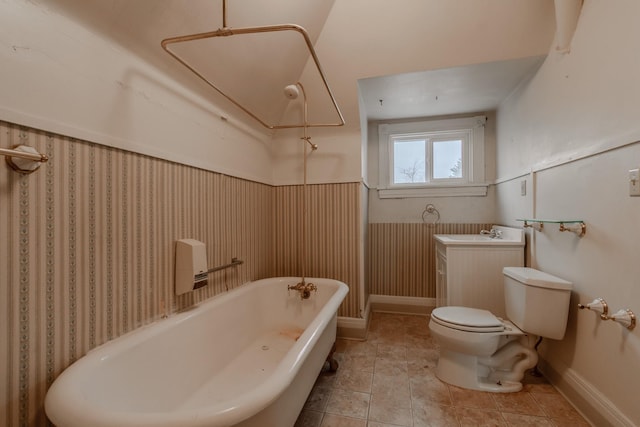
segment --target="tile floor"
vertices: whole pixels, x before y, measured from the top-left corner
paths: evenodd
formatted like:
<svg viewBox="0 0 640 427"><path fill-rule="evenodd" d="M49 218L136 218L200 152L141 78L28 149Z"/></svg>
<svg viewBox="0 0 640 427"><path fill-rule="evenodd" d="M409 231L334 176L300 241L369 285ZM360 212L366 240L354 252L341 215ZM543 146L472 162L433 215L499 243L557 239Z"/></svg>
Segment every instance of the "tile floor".
<svg viewBox="0 0 640 427"><path fill-rule="evenodd" d="M380 313L373 313L367 341L338 340L335 357L341 365L336 373L321 373L294 427L411 427L434 426L590 426L559 393L542 378L527 377L523 392L500 394L472 391L445 384L436 378L434 371L438 355L438 348L429 334L428 317Z"/></svg>

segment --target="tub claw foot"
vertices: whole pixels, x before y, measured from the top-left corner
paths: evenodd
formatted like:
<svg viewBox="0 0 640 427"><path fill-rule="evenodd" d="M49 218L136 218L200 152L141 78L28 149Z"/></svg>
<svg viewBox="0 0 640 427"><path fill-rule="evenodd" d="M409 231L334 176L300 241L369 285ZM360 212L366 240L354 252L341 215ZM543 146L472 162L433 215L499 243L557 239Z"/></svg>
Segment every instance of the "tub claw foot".
<svg viewBox="0 0 640 427"><path fill-rule="evenodd" d="M328 372L335 373L337 370L339 366L338 362L333 356L335 352L336 348L336 344L334 343L326 359L325 363L323 367L323 371Z"/></svg>

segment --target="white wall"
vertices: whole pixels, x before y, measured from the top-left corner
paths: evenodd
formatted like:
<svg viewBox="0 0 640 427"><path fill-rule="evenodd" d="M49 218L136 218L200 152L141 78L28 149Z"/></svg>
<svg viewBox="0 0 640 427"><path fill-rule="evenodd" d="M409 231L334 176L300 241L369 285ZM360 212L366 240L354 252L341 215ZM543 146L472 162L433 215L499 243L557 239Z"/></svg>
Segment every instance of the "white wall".
<svg viewBox="0 0 640 427"><path fill-rule="evenodd" d="M529 247L530 265L574 282L574 287L567 333L563 342L545 341L542 350L549 374L562 389L596 425L640 425L640 409L635 388L640 381L640 328L630 331L611 321L602 321L594 313L576 309L577 302L586 303L597 297L603 297L614 311L628 307L640 314L640 243L640 198L628 196L628 169L640 167L640 130L640 84L639 28L636 21L640 13L640 2L629 0L605 2L586 0L579 21L569 54L551 53L537 74L501 105L498 111L497 150L497 208L500 222L513 223L519 217L582 219L587 223L587 234L583 237L557 231L557 226L547 225L543 232L532 232ZM521 180L527 180L528 196L520 196Z"/></svg>
<svg viewBox="0 0 640 427"><path fill-rule="evenodd" d="M441 223L490 223L496 221L495 208L495 188L490 185L486 196L462 197L437 197L393 198L381 199L376 188L378 181L379 159L378 122L370 122L368 130L368 157L367 166L369 183L371 187L369 201L369 221L373 223L409 223L422 222L422 215L427 204L432 204L439 210ZM485 125L485 166L485 174L486 182L490 183L494 181L495 177L496 117L494 112L482 113L477 115L486 115L488 119Z"/></svg>
<svg viewBox="0 0 640 427"><path fill-rule="evenodd" d="M320 146L310 163L310 182L360 181L363 177L370 183L376 182L366 176L361 159L363 142L361 135L363 123L359 106L358 79L393 74L437 69L546 54L553 30L553 4L551 0L531 2L506 2L502 0L467 1L417 0L390 1L386 0L338 0L334 4L316 44L315 49L346 121L345 127L310 130L313 141ZM275 183L284 184L301 181L301 173L296 167L300 157L294 154L295 141L299 133L277 132L274 139L275 165ZM311 100L321 96L318 88L305 86ZM311 65L307 64L300 81L306 81Z"/></svg>
<svg viewBox="0 0 640 427"><path fill-rule="evenodd" d="M272 183L270 134L235 120L226 112L219 109L210 100L183 86L170 77L121 46L44 6L32 2L5 1L0 7L0 119L70 136L262 182Z"/></svg>

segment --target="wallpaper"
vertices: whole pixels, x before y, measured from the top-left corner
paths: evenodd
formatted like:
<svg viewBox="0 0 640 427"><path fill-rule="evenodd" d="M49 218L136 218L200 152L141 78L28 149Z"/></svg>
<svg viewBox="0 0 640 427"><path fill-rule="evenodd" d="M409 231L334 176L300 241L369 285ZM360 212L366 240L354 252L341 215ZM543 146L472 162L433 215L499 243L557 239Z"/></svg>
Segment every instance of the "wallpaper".
<svg viewBox="0 0 640 427"><path fill-rule="evenodd" d="M3 122L0 122L0 147L7 148L20 144L31 145L51 159L33 174L21 175L0 164L0 311L4 319L0 326L0 425L15 426L48 425L42 407L47 388L61 371L94 347L134 329L250 281L277 275L300 275L301 226L307 224L308 259L307 276L318 275L342 280L352 288L338 315L358 317L359 245L359 183L307 186L308 214L304 223L298 207L302 186L274 187ZM173 293L175 240L191 237L206 243L209 267L227 264L236 256L245 264L209 275L209 286L178 297Z"/></svg>

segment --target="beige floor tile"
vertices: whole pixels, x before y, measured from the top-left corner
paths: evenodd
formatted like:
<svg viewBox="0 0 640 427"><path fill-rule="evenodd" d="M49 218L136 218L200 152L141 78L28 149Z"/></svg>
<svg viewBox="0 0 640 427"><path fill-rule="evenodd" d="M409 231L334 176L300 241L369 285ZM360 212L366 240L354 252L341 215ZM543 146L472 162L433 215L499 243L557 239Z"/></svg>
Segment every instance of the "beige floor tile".
<svg viewBox="0 0 640 427"><path fill-rule="evenodd" d="M326 414L322 421L321 427L367 427L367 421L363 419L358 419L346 417L330 414Z"/></svg>
<svg viewBox="0 0 640 427"><path fill-rule="evenodd" d="M368 416L368 412L370 399L370 394L366 393L343 390L337 388L333 390L326 408L326 412L333 414L356 418L365 418Z"/></svg>
<svg viewBox="0 0 640 427"><path fill-rule="evenodd" d="M455 406L496 410L497 406L490 393L470 390L453 386L448 386L451 394L452 404Z"/></svg>
<svg viewBox="0 0 640 427"><path fill-rule="evenodd" d="M549 419L545 417L528 415L502 412L502 416L510 427L553 427L552 423Z"/></svg>
<svg viewBox="0 0 640 427"><path fill-rule="evenodd" d="M406 340L406 334L401 330L381 330L372 334L371 341L378 344L397 345L404 345Z"/></svg>
<svg viewBox="0 0 640 427"><path fill-rule="evenodd" d="M314 385L315 386L323 387L327 387L329 388L333 387L337 376L337 372L321 372L316 381Z"/></svg>
<svg viewBox="0 0 640 427"><path fill-rule="evenodd" d="M339 369L347 369L364 371L369 372L373 372L375 363L376 355L372 353L373 354L363 353L357 353L353 354L345 354L341 361L339 361Z"/></svg>
<svg viewBox="0 0 640 427"><path fill-rule="evenodd" d="M438 349L439 347L432 336L415 336L407 334L404 341L408 349L414 348L423 349Z"/></svg>
<svg viewBox="0 0 640 427"><path fill-rule="evenodd" d="M432 402L427 402L426 404L419 407L413 407L413 412L412 410L414 427L448 427L459 426L455 412L455 408L451 406L439 405Z"/></svg>
<svg viewBox="0 0 640 427"><path fill-rule="evenodd" d="M326 408L330 396L333 389L331 387L321 386L314 386L309 395L303 409L306 410L317 411L324 412Z"/></svg>
<svg viewBox="0 0 640 427"><path fill-rule="evenodd" d="M434 375L440 350L428 330L428 317L373 312L368 340L364 341L337 339L334 357L341 365L336 373L321 373L294 427L388 427L459 426L587 427L589 426L557 390L542 377L525 375L523 392L501 394L467 390L445 384Z"/></svg>
<svg viewBox="0 0 640 427"><path fill-rule="evenodd" d="M406 360L394 360L377 357L375 361L375 365L374 372L376 374L390 376L408 375L408 368Z"/></svg>
<svg viewBox="0 0 640 427"><path fill-rule="evenodd" d="M373 378L372 395L384 397L389 400L400 403L405 402L410 403L411 398L409 378L407 375L387 376L389 375L374 374Z"/></svg>
<svg viewBox="0 0 640 427"><path fill-rule="evenodd" d="M551 422L554 427L591 427L582 417L573 417L571 418L551 418Z"/></svg>
<svg viewBox="0 0 640 427"><path fill-rule="evenodd" d="M485 410L477 408L456 407L455 411L458 422L461 427L506 427L507 425L499 412L492 410Z"/></svg>
<svg viewBox="0 0 640 427"><path fill-rule="evenodd" d="M348 342L352 341L354 340L350 340L341 338L337 338L335 343L336 347L335 352L338 353L343 353L346 349Z"/></svg>
<svg viewBox="0 0 640 427"><path fill-rule="evenodd" d="M558 391L550 384L546 382L542 382L538 383L527 383L523 384L523 391L534 393L549 393L559 395Z"/></svg>
<svg viewBox="0 0 640 427"><path fill-rule="evenodd" d="M344 351L347 355L360 354L371 354L375 355L377 352L377 344L373 344L369 341L359 341L351 340L347 342L345 351Z"/></svg>
<svg viewBox="0 0 640 427"><path fill-rule="evenodd" d="M324 413L322 412L306 410L303 410L299 416L294 426L295 427L320 427L321 422L324 415Z"/></svg>
<svg viewBox="0 0 640 427"><path fill-rule="evenodd" d="M403 426L399 426L385 423L381 423L373 421L368 421L367 427L405 427Z"/></svg>
<svg viewBox="0 0 640 427"><path fill-rule="evenodd" d="M544 416L545 414L542 409L529 393L523 391L515 393L495 393L491 395L496 403L497 407L500 411L518 413L529 415L535 415Z"/></svg>
<svg viewBox="0 0 640 427"><path fill-rule="evenodd" d="M392 360L396 360L407 361L407 353L405 345L380 344L379 343L377 351L376 358L380 358Z"/></svg>
<svg viewBox="0 0 640 427"><path fill-rule="evenodd" d="M404 401L404 404L396 400L390 400L384 396L372 395L370 406L368 419L373 421L389 423L394 425L412 427L412 414L410 400Z"/></svg>
<svg viewBox="0 0 640 427"><path fill-rule="evenodd" d="M554 418L580 418L580 417L576 410L563 398L561 398L559 394L541 393L536 393L532 395L547 416Z"/></svg>
<svg viewBox="0 0 640 427"><path fill-rule="evenodd" d="M420 405L427 402L431 402L443 405L452 405L451 396L447 385L434 377L425 377L421 378L413 377L410 380L412 403L415 405Z"/></svg>
<svg viewBox="0 0 640 427"><path fill-rule="evenodd" d="M422 377L427 376L435 369L437 362L432 361L428 359L422 359L420 360L408 360L407 365L408 375L411 377Z"/></svg>
<svg viewBox="0 0 640 427"><path fill-rule="evenodd" d="M372 372L357 370L339 369L335 380L334 387L338 389L367 393L371 393L373 374Z"/></svg>

